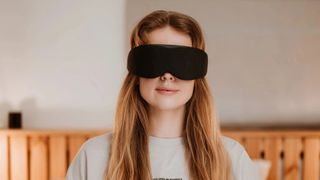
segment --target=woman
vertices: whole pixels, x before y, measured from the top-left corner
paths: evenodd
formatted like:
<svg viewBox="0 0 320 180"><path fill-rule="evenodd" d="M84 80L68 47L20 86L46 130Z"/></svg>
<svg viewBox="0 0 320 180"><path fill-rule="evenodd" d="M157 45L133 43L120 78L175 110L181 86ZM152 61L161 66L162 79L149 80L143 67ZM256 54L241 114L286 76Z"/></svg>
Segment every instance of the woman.
<svg viewBox="0 0 320 180"><path fill-rule="evenodd" d="M189 179L196 180L256 180L255 171L249 156L241 145L235 141L221 135L218 122L215 115L211 94L205 76L207 69L207 55L204 50L205 46L202 32L197 22L191 17L177 12L158 10L146 16L136 25L131 35L131 50L129 54L127 67L129 71L122 86L117 106L113 131L91 139L84 143L69 167L66 178L70 180L98 180L102 179L113 180L152 180L164 179L185 180Z"/></svg>

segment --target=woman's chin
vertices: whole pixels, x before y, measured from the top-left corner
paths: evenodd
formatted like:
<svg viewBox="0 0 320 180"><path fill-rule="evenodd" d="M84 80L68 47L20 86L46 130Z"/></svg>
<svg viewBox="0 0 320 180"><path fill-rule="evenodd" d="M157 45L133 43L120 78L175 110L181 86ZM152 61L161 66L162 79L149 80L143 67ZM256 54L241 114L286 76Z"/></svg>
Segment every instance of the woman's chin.
<svg viewBox="0 0 320 180"><path fill-rule="evenodd" d="M184 104L179 105L181 104L167 103L159 103L151 105L152 108L156 110L166 111L173 110L177 110L181 108L183 108Z"/></svg>

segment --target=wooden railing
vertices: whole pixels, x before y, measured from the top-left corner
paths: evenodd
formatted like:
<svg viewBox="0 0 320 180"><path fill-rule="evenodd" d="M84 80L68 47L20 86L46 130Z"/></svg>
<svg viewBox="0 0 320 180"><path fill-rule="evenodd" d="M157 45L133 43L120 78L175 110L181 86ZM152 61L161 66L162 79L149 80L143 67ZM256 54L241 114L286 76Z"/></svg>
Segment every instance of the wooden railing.
<svg viewBox="0 0 320 180"><path fill-rule="evenodd" d="M249 155L253 159L265 159L271 161L271 171L270 169L268 180L296 180L300 179L307 180L320 180L320 172L319 174L320 166L320 130L249 130L245 131L233 130L224 130L222 134L234 138L244 146Z"/></svg>
<svg viewBox="0 0 320 180"><path fill-rule="evenodd" d="M0 180L60 180L64 179L67 168L82 144L89 138L106 132L109 130L83 131L72 131L18 130L0 130ZM320 145L320 130L311 130L313 131L300 130L229 130L224 129L222 134L233 138L240 142L246 149L252 159L265 159L270 160L272 164L270 174L268 180L296 180L300 177L304 180L319 180Z"/></svg>
<svg viewBox="0 0 320 180"><path fill-rule="evenodd" d="M83 142L92 137L103 133L105 131L55 131L33 130L0 130L0 180L63 180L65 176L67 168Z"/></svg>

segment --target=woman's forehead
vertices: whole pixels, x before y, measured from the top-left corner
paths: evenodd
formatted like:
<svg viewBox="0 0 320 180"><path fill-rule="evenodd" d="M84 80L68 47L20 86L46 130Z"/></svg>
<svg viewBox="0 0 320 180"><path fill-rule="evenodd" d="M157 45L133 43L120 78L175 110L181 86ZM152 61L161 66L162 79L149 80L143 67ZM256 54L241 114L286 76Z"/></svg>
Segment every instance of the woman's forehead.
<svg viewBox="0 0 320 180"><path fill-rule="evenodd" d="M167 27L156 29L147 34L148 42L150 44L168 44L179 45L190 46L191 48L192 44L191 39L189 35L185 33L177 31L169 26L165 26Z"/></svg>

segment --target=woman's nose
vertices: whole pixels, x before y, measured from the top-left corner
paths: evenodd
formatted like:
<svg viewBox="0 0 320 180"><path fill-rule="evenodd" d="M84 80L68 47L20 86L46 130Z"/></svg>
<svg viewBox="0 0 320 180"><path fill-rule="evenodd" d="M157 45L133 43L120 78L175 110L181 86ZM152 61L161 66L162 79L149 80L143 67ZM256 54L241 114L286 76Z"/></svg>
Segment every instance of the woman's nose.
<svg viewBox="0 0 320 180"><path fill-rule="evenodd" d="M161 77L160 75L160 80L174 80L175 78L172 74L168 73L163 74Z"/></svg>

